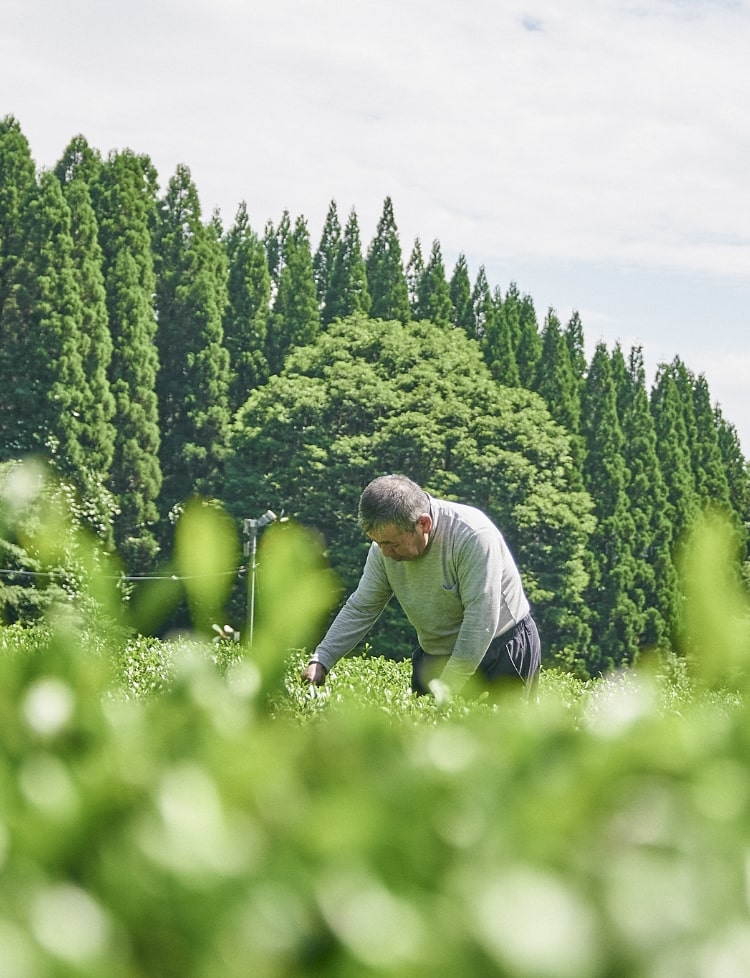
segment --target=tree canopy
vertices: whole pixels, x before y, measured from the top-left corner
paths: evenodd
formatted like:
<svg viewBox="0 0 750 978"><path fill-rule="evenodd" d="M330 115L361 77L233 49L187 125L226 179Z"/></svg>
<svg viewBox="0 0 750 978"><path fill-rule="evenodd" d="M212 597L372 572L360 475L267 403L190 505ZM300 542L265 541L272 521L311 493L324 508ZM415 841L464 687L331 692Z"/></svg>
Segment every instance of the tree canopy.
<svg viewBox="0 0 750 978"><path fill-rule="evenodd" d="M486 511L503 530L522 569L526 586L548 644L559 649L579 633L580 594L585 581L583 554L591 524L589 496L577 489L567 433L551 419L542 399L532 392L502 387L493 380L476 345L460 330L446 330L425 320L405 324L356 316L331 325L313 344L295 349L280 374L252 393L237 415L231 439L224 497L239 519L272 507L320 530L332 562L349 587L356 583L367 544L356 524L357 497L368 480L392 470L407 473L432 493L473 503Z"/></svg>

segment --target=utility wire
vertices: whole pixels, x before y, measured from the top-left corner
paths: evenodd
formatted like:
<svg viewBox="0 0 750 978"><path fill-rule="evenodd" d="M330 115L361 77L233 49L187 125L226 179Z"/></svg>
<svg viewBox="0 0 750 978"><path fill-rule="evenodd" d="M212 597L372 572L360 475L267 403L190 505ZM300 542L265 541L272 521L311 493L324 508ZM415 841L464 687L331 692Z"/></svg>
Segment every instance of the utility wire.
<svg viewBox="0 0 750 978"><path fill-rule="evenodd" d="M102 579L107 580L126 581L159 580L181 581L231 576L238 576L247 569L243 566L234 571L229 571L212 574L189 575L105 575ZM55 577L66 576L66 571L54 571L46 572L15 569L0 569L0 575L10 576L43 577L51 578Z"/></svg>

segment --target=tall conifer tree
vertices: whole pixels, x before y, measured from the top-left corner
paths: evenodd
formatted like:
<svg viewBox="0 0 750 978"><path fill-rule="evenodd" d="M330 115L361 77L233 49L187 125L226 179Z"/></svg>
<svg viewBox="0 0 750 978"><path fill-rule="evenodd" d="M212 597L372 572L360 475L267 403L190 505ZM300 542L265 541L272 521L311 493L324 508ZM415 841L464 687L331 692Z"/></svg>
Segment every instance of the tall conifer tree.
<svg viewBox="0 0 750 978"><path fill-rule="evenodd" d="M521 386L527 389L534 389L538 367L542 354L542 342L533 301L528 294L520 295L516 283L511 283L504 297L504 314L509 321L517 309L518 316L519 339L516 351L516 358Z"/></svg>
<svg viewBox="0 0 750 978"><path fill-rule="evenodd" d="M458 257L449 284L449 290L452 307L452 323L455 328L463 329L469 337L476 337L476 325L472 300L472 288L466 258L462 252Z"/></svg>
<svg viewBox="0 0 750 978"><path fill-rule="evenodd" d="M271 281L272 300L276 298L285 261L285 254L288 238L291 232L291 220L289 212L285 210L277 228L269 220L264 230L263 242L266 252L267 265Z"/></svg>
<svg viewBox="0 0 750 978"><path fill-rule="evenodd" d="M728 483L730 503L732 511L737 514L738 532L742 541L741 546L748 557L748 530L750 530L750 467L744 456L736 428L725 419L717 405L715 409L715 421L717 432L717 438ZM748 572L748 582L750 585L750 566Z"/></svg>
<svg viewBox="0 0 750 978"><path fill-rule="evenodd" d="M204 225L198 195L188 167L180 165L169 183L161 208L155 250L158 257L156 299L158 322L156 337L161 366L156 385L162 434L161 461L163 477L162 498L165 512L194 494L217 495L221 487L223 462L229 427L228 389L229 377L229 356L223 344L223 319L227 302L227 273L225 256L214 224Z"/></svg>
<svg viewBox="0 0 750 978"><path fill-rule="evenodd" d="M321 322L325 325L331 322L333 318L326 307L326 301L331 288L331 281L337 254L341 241L342 231L336 201L332 200L329 205L318 248L313 257L313 269L321 317Z"/></svg>
<svg viewBox="0 0 750 978"><path fill-rule="evenodd" d="M98 229L88 185L81 177L75 177L63 186L63 190L70 209L73 247L73 269L81 299L80 351L84 373L81 401L80 438L86 465L105 482L109 476L113 459L116 434L114 425L115 403L110 386L109 373L112 357L112 342L109 326L103 270L103 258L98 236Z"/></svg>
<svg viewBox="0 0 750 978"><path fill-rule="evenodd" d="M657 455L667 491L666 513L672 530L672 546L677 545L683 540L686 532L693 524L699 509L699 501L695 488L691 464L689 444L682 399L673 368L665 365L660 365L650 395L650 409L654 422Z"/></svg>
<svg viewBox="0 0 750 978"><path fill-rule="evenodd" d="M271 373L278 373L281 369L287 354L294 346L311 343L320 332L320 315L318 305L308 227L304 217L298 217L292 230L281 235L284 242L283 252L280 258L280 271L267 342L267 357Z"/></svg>
<svg viewBox="0 0 750 978"><path fill-rule="evenodd" d="M101 154L90 145L84 136L79 134L69 142L55 168L55 172L62 186L66 187L76 179L82 180L90 188L99 176L102 164Z"/></svg>
<svg viewBox="0 0 750 978"><path fill-rule="evenodd" d="M656 451L656 437L653 420L650 411L642 349L632 348L627 364L618 344L612 353L612 371L616 389L617 409L623 436L623 457L628 475L626 489L633 526L632 551L635 561L632 597L642 616L643 632L638 642L640 648L663 647L674 637L678 583L671 550L672 536L666 513L666 490Z"/></svg>
<svg viewBox="0 0 750 978"><path fill-rule="evenodd" d="M484 265L481 265L478 271L472 291L472 316L474 331L470 335L481 343L487 332L493 330L493 321L497 311L488 282Z"/></svg>
<svg viewBox="0 0 750 978"><path fill-rule="evenodd" d="M153 266L152 233L156 210L156 173L148 157L125 151L110 154L93 186L92 195L104 261L104 275L109 323L113 346L109 383L115 399L114 421L116 433L110 485L120 507L115 522L115 541L128 570L139 573L151 569L159 547L155 534L158 518L157 503L162 481L159 453L160 437L156 385L158 358L155 340L156 324L153 302L156 284Z"/></svg>
<svg viewBox="0 0 750 978"><path fill-rule="evenodd" d="M485 359L493 375L498 382L510 387L520 386L519 372L511 329L514 323L513 314L516 310L512 304L509 308L510 316L506 317L500 289L496 288L492 298L493 311L488 321L481 343Z"/></svg>
<svg viewBox="0 0 750 978"><path fill-rule="evenodd" d="M35 168L28 141L23 133L17 120L12 116L6 116L0 122L0 328L3 309L9 290L14 268L20 256L22 241L21 219L36 191ZM5 345L0 332L0 346Z"/></svg>
<svg viewBox="0 0 750 978"><path fill-rule="evenodd" d="M452 304L440 244L436 239L432 245L429 257L417 282L417 300L415 310L416 318L429 320L437 325L445 327L451 326L452 320Z"/></svg>
<svg viewBox="0 0 750 978"><path fill-rule="evenodd" d="M48 170L41 174L36 192L27 197L19 221L17 249L7 282L8 292L2 309L0 371L4 386L0 416L0 442L5 459L38 452L54 460L61 472L70 475L80 487L85 463L80 438L85 381L81 356L82 303L74 271L70 212L55 174Z"/></svg>
<svg viewBox="0 0 750 978"><path fill-rule="evenodd" d="M626 491L628 473L623 457L624 439L618 420L616 394L610 359L604 344L600 342L596 349L587 375L583 398L582 427L586 450L583 468L584 485L593 501L597 524L589 543L590 579L586 594L592 629L592 648L587 665L592 675L635 660L644 630L643 616L633 598L636 576L635 558L632 550L635 528Z"/></svg>
<svg viewBox="0 0 750 978"><path fill-rule="evenodd" d="M350 213L342 236L335 250L333 264L324 304L323 324L326 325L336 318L341 318L358 313L369 314L371 299L368 289L366 270L362 252L361 240L357 216L353 208Z"/></svg>
<svg viewBox="0 0 750 978"><path fill-rule="evenodd" d="M545 400L552 416L573 435L580 434L581 414L580 391L571 360L570 349L563 334L560 322L554 310L550 309L545 320L542 336L542 353L537 365L535 389Z"/></svg>
<svg viewBox="0 0 750 978"><path fill-rule="evenodd" d="M405 271L410 311L410 316L419 319L419 289L425 266L424 258L420 239L417 237L414 241Z"/></svg>
<svg viewBox="0 0 750 978"><path fill-rule="evenodd" d="M564 330L564 338L568 347L572 371L580 389L583 385L587 369L587 363L585 354L584 335L583 327L579 313L574 311Z"/></svg>
<svg viewBox="0 0 750 978"><path fill-rule="evenodd" d="M714 412L705 375L701 374L695 378L692 385L693 403L693 416L695 420L694 440L691 446L691 458L697 494L702 505L714 505L728 512L731 507L729 485L719 441Z"/></svg>
<svg viewBox="0 0 750 978"><path fill-rule="evenodd" d="M370 314L372 318L408 322L410 315L409 294L402 259L402 253L391 200L388 196L385 201L375 234L368 249L365 264L368 287L371 297Z"/></svg>
<svg viewBox="0 0 750 978"><path fill-rule="evenodd" d="M224 342L230 357L229 409L232 415L243 404L252 389L266 382L269 372L265 351L270 311L271 282L263 243L250 226L244 201L238 209L234 224L224 238L228 263L228 302L224 317Z"/></svg>

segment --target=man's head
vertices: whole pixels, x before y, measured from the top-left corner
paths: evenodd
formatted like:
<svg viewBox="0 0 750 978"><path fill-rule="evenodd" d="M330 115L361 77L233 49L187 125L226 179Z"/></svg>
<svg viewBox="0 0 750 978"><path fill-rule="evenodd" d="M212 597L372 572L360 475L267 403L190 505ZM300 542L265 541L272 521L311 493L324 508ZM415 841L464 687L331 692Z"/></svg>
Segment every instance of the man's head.
<svg viewBox="0 0 750 978"><path fill-rule="evenodd" d="M385 556L395 560L411 560L422 555L427 546L432 525L429 497L416 483L402 475L387 475L373 480L363 491L359 505L359 521L364 531L380 548Z"/></svg>

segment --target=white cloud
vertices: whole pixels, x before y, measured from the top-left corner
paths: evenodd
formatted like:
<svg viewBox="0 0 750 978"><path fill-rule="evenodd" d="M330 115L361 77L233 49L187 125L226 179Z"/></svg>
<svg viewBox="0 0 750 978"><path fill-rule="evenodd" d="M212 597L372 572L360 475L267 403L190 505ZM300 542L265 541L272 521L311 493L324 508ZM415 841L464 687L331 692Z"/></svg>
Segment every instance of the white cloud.
<svg viewBox="0 0 750 978"><path fill-rule="evenodd" d="M123 7L94 0L7 0L0 46L0 112L17 115L38 163L52 166L74 134L82 133L103 152L127 146L151 156L164 186L179 162L190 166L206 212L219 205L227 222L244 199L256 227L288 211L308 217L314 243L332 197L343 212L356 208L364 241L373 233L385 196L392 196L405 253L415 238L440 241L448 264L462 251L480 263L529 290L516 269L545 268L538 304L588 308L617 324L627 317L597 285L604 267L639 270L647 277L632 284L662 296L658 318L623 324L623 333L648 330L648 338L680 335L709 362L705 325L681 305L674 277L712 279L721 313L716 331L733 351L747 348L750 188L746 176L750 153L750 74L745 67L750 38L750 4L744 0L586 0L562 6L558 0L448 2L444 0L249 0L133 0ZM577 267L575 295L565 276ZM743 426L750 444L750 415Z"/></svg>

